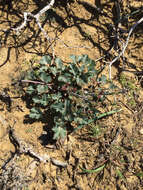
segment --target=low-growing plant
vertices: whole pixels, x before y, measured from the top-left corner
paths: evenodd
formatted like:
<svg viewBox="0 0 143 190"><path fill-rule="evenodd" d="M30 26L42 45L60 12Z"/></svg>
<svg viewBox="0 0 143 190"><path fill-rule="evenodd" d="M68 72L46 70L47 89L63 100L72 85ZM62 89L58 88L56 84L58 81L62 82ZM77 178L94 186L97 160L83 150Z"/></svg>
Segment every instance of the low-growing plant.
<svg viewBox="0 0 143 190"><path fill-rule="evenodd" d="M132 90L132 91L137 89L136 84L135 86L135 81L134 80L127 77L126 75L122 74L121 73L119 80L119 81L123 87L123 88L127 88L128 90Z"/></svg>
<svg viewBox="0 0 143 190"><path fill-rule="evenodd" d="M139 92L139 88L136 86L135 81L136 80L131 79L125 75L123 74L121 74L119 80L119 81L121 84L123 88L128 90L127 102L130 107L134 108L136 106L136 102L134 98L134 93L135 93Z"/></svg>
<svg viewBox="0 0 143 190"><path fill-rule="evenodd" d="M98 136L102 133L102 129L101 129L100 125L97 124L96 126L95 124L91 126L91 133L93 137L97 137Z"/></svg>
<svg viewBox="0 0 143 190"><path fill-rule="evenodd" d="M97 110L97 106L100 101L104 101L107 93L103 89L104 85L108 83L106 76L101 74L101 70L96 68L96 64L94 60L90 59L87 55L77 56L72 55L71 57L72 61L68 63L63 63L61 59L57 58L54 60L49 56L44 56L40 61L40 63L35 66L29 71L27 76L24 82L28 82L27 93L31 96L32 100L32 108L30 111L30 118L37 119L42 119L48 113L53 115L53 119L54 125L52 129L54 132L54 139L64 138L70 125L74 127L72 128L78 129L84 126L94 122L96 120L116 112L116 110L109 112L100 114L100 110ZM115 89L114 85L110 83L110 89Z"/></svg>
<svg viewBox="0 0 143 190"><path fill-rule="evenodd" d="M125 180L125 178L121 170L120 169L116 169L116 174L119 178L120 179Z"/></svg>

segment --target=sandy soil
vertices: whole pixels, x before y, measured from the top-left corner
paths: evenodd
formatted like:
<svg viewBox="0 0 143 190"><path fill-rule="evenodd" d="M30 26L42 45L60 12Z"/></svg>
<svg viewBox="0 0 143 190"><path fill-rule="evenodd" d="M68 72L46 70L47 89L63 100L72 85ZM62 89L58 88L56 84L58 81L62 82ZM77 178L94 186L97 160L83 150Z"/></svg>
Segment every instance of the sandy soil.
<svg viewBox="0 0 143 190"><path fill-rule="evenodd" d="M29 22L28 26L18 33L13 31L7 32L2 32L10 28L19 25L22 21L24 11L29 11L35 13L48 2L46 1L23 0L17 1L13 0L10 4L9 1L0 1L0 164L1 168L0 183L0 189L47 190L106 190L110 189L114 190L139 190L143 189L143 166L142 162L143 144L143 87L143 58L142 54L143 50L143 23L136 28L131 37L123 59L121 59L112 66L112 80L121 87L119 80L122 73L137 87L133 91L134 96L130 97L130 92L116 96L116 105L122 109L122 111L111 116L98 121L95 125L102 129L100 135L94 136L90 133L92 126L88 126L76 132L69 135L64 143L52 143L48 133L45 129L47 124L40 122L28 122L27 117L29 113L29 109L23 97L23 91L16 81L22 77L33 62L37 64L42 55L46 55L51 54L61 58L65 62L70 61L69 55L77 55L86 54L91 58L95 60L102 56L109 54L108 59L103 59L97 63L97 67L102 66L106 61L110 61L118 54L114 48L110 49L113 45L110 30L111 24L115 27L116 15L117 16L114 2L110 1L96 1L92 0L80 1L73 0L57 1L49 16L44 15L40 18L44 28L50 37L54 38L58 38L52 45L46 40L34 21ZM29 146L33 146L32 150L42 156L47 155L62 162L68 163L66 168L58 167L50 162L42 163L33 158L28 154L20 154L7 164L9 158L11 158L15 151L15 144L10 141L9 134L9 126L12 126L19 138ZM121 24L121 28L127 31L141 18L143 11L143 4L141 1L125 0L121 5L121 15L124 16L138 10L140 10L132 16L123 20ZM106 165L103 170L97 173L84 173L80 168L94 169L103 165ZM127 33L123 33L119 37L124 43ZM109 76L108 62L103 74ZM109 101L113 101L113 97L109 97L108 108L112 108ZM96 7L100 8L97 11Z"/></svg>

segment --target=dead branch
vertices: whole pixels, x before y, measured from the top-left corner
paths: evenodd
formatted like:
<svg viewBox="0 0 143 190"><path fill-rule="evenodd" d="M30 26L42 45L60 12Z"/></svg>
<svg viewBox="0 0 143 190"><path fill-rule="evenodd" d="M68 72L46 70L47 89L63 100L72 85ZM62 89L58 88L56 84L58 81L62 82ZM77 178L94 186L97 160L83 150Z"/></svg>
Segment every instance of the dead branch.
<svg viewBox="0 0 143 190"><path fill-rule="evenodd" d="M43 29L39 20L39 17L48 10L52 7L53 7L53 6L55 2L55 0L51 0L51 2L40 11L35 15L29 12L24 12L24 22L21 24L22 25L16 28L14 28L12 29L18 32L28 24L26 23L30 20L28 20L28 16L32 17L36 19L37 24L42 32L43 32L44 36L49 40L50 39L47 34L45 30Z"/></svg>
<svg viewBox="0 0 143 190"><path fill-rule="evenodd" d="M121 56L123 56L126 49L128 45L129 41L130 38L132 33L137 26L142 22L143 22L143 17L135 23L131 28L129 31L127 38L125 43L123 44L122 49L118 56L117 56L110 62L109 63L109 78L111 81L112 76L111 78L111 70L112 64L116 62Z"/></svg>
<svg viewBox="0 0 143 190"><path fill-rule="evenodd" d="M5 126L7 130L6 135L8 132L11 143L15 146L15 148L14 156L13 156L7 160L10 160L4 164L4 168L6 167L7 163L11 162L16 155L24 154L34 157L32 158L36 158L39 162L43 162L45 163L51 161L54 165L62 167L66 167L68 163L62 162L53 158L46 154L41 156L37 152L33 151L33 147L29 144L24 141L23 139L19 138L18 134L15 131L1 115L0 117L0 121L4 126L5 124Z"/></svg>

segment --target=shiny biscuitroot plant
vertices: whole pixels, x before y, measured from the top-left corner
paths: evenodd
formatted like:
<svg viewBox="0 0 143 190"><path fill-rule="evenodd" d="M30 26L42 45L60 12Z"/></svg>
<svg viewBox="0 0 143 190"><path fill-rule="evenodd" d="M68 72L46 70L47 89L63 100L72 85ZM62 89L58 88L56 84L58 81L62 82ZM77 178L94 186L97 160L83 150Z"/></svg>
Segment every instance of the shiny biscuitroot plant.
<svg viewBox="0 0 143 190"><path fill-rule="evenodd" d="M29 115L30 118L40 120L44 117L48 117L49 112L49 118L52 114L54 124L52 128L54 134L53 138L55 139L64 138L69 128L69 126L75 130L81 128L86 125L93 122L97 119L105 116L110 115L110 112L102 114L96 109L97 105L99 101L104 101L106 93L104 95L102 88L107 82L106 76L101 74L101 69L97 71L95 61L91 59L86 55L76 56L72 55L71 58L72 61L68 63L64 63L61 59L57 58L53 61L50 56L43 56L38 64L31 69L26 76L25 81L28 81L28 85L26 91L28 95L30 95L32 102L31 101L32 108ZM95 83L99 85L96 86L99 88L95 88ZM115 113L113 110L111 114ZM114 86L112 83L112 89Z"/></svg>

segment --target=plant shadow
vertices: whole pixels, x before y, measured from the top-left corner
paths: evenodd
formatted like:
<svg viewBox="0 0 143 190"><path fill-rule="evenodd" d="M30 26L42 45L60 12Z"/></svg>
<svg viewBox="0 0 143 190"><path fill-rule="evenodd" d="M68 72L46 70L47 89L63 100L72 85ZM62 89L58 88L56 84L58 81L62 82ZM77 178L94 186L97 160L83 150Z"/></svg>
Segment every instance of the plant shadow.
<svg viewBox="0 0 143 190"><path fill-rule="evenodd" d="M61 1L55 1L54 8L49 10L43 15L44 19L41 24L42 24L43 29L49 25L56 37L50 43L42 37L42 31L38 27L36 21L28 21L27 25L18 35L11 29L17 27L21 25L23 21L23 12L30 8L31 8L29 4L21 0L16 3L13 1L6 0L8 1L1 1L0 4L1 17L0 24L1 28L6 25L6 29L0 30L1 40L1 44L8 47L8 51L6 60L0 66L6 64L10 57L11 48L15 48L18 52L21 47L24 51L31 54L35 54L40 56L48 54L53 44L57 43L56 40L65 30L69 28L76 27L78 30L83 40L88 41L95 47L99 50L100 54L103 54L108 57L112 57L109 51L114 44L115 38L111 40L110 37L112 35L109 29L109 24L111 24L116 28L118 18L117 13L117 9L114 2L106 1L108 2L102 4L100 0L95 0L94 4L83 1L77 1L76 7L78 6L87 14L91 17L85 18L81 13L81 17L79 17L76 11L73 11L75 5L75 1L71 0ZM33 8L32 14L37 14L41 9L47 5L47 1L45 0L43 1L33 0L33 2L36 6L31 7ZM94 39L93 35L88 35L88 34L83 24L92 28L96 28L98 36L98 39ZM141 10L134 16L135 20L141 17L142 7L135 8L130 6L131 11L136 12L134 11ZM64 14L60 15L58 10L62 9ZM105 48L105 42L109 43L109 47ZM37 48L37 43L39 47L46 46L46 48ZM140 32L142 25L137 28ZM12 20L11 16L15 16L15 20ZM104 42L101 36L104 33ZM56 23L56 27L51 23ZM121 7L123 11L123 9L121 3ZM124 12L121 14L124 15Z"/></svg>
<svg viewBox="0 0 143 190"><path fill-rule="evenodd" d="M114 1L108 1L102 4L100 0L95 0L95 3L93 4L82 1L76 1L77 5L89 15L89 17L85 17L82 13L81 15L77 14L77 8L74 12L75 0L56 1L53 9L47 11L41 23L43 28L46 28L50 26L49 32L51 31L55 34L55 38L49 43L46 39L42 37L42 31L38 27L36 22L32 20L28 22L26 27L18 34L17 34L11 29L20 26L23 21L23 12L28 10L30 5L20 0L16 4L15 1L6 0L0 2L0 10L1 14L0 27L4 29L0 29L0 41L2 47L8 47L7 54L7 58L0 66L1 67L7 63L10 58L11 54L11 49L14 48L18 53L21 49L25 52L31 54L35 54L41 56L51 53L51 48L52 46L63 32L68 29L75 27L78 31L80 35L82 40L92 43L93 48L97 48L101 55L105 55L105 60L107 59L109 62L114 56L108 51L115 45L116 37L112 37L112 33L116 32L117 19L116 9ZM53 119L47 120L39 120L44 124L43 129L46 133L42 135L39 138L44 146L47 142L52 143L53 131L52 133ZM34 14L38 13L41 9L47 5L47 0L40 1L38 0L33 0L37 8L34 7L31 13ZM96 40L93 35L88 34L86 27L91 27L94 29L96 29L98 38ZM140 37L142 34L142 24L135 30L135 36L137 32ZM121 73L120 61L118 61L113 65L118 69L118 73ZM27 115L25 117L24 123L33 123L35 120L30 119ZM141 17L141 12L138 12L138 14L134 16L134 23ZM27 103L27 107L30 109L29 99L25 96L25 100ZM137 10L137 8L132 7L130 7L133 12ZM141 41L136 47L140 47L143 45ZM63 14L59 14L59 10L63 12ZM142 12L142 7L138 7L139 8ZM46 48L41 48L46 45ZM44 118L48 117L46 114ZM124 20L122 24L124 25ZM126 65L128 63L125 61ZM104 44L107 43L107 46ZM13 20L12 18L16 18Z"/></svg>

